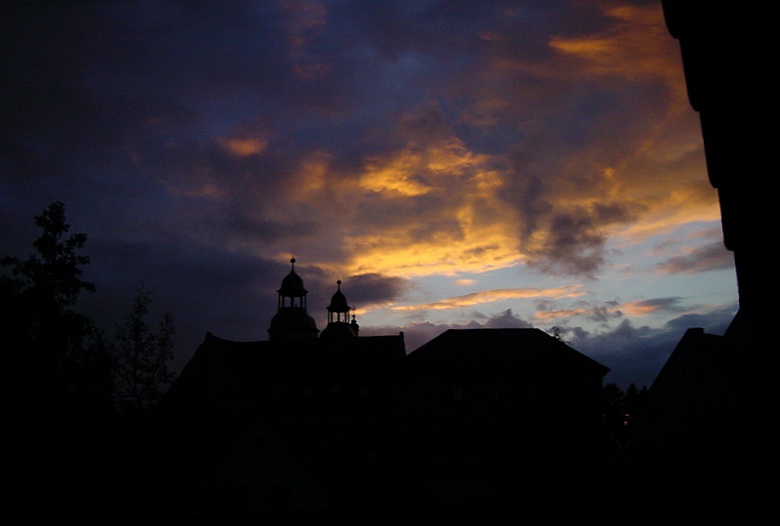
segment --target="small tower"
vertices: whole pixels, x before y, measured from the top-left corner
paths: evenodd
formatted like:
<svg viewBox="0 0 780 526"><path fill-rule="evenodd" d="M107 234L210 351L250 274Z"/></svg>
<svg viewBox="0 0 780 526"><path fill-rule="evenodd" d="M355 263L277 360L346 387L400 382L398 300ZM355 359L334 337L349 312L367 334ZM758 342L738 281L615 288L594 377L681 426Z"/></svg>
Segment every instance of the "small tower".
<svg viewBox="0 0 780 526"><path fill-rule="evenodd" d="M306 298L307 292L302 279L294 270L295 258L291 258L291 272L282 280L282 284L278 291L278 307L277 314L273 317L268 331L270 340L316 338L319 332L314 319L308 313L306 305Z"/></svg>
<svg viewBox="0 0 780 526"><path fill-rule="evenodd" d="M351 307L348 305L347 300L340 288L342 282L338 279L337 284L337 290L332 297L328 308L328 323L326 327L320 335L320 338L332 339L345 337L350 338L358 335L358 325L353 316L350 323L350 315Z"/></svg>

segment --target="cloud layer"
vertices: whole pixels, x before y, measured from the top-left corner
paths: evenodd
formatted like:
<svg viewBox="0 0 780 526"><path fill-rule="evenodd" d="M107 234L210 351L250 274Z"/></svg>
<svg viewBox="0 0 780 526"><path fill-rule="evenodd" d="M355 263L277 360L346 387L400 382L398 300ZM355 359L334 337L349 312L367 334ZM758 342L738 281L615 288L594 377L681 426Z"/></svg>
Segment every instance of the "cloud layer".
<svg viewBox="0 0 780 526"><path fill-rule="evenodd" d="M103 312L120 306L132 288L145 281L159 307L174 311L186 354L207 329L235 339L262 339L275 306L275 292L293 254L305 272L315 315L341 278L361 312L411 314L436 311L473 315L476 324L545 324L579 318L610 327L627 316L642 316L665 298L590 297L598 282L641 246L631 272L674 276L728 271L734 266L720 243L718 198L706 178L698 119L688 103L677 44L668 34L658 2L333 2L303 1L202 3L162 2L9 3L2 8L3 120L1 127L4 253L28 251L32 217L53 200L65 201L71 224L89 235L88 245ZM530 285L521 280L481 286L478 276L515 269L561 280L559 284ZM475 283L469 292L435 290L424 280L445 278ZM393 329L448 324L406 317L387 321ZM682 249L678 242L686 228L700 234ZM530 306L521 319L503 300ZM496 309L482 314L472 309L490 304Z"/></svg>

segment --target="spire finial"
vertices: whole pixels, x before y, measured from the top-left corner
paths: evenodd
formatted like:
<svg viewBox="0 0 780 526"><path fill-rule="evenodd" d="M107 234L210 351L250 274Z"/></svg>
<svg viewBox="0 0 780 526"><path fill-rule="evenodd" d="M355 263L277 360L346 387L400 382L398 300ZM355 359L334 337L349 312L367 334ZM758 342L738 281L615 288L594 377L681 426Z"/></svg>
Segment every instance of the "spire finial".
<svg viewBox="0 0 780 526"><path fill-rule="evenodd" d="M292 266L294 267L294 265L296 261L296 260L293 256L290 260Z"/></svg>
<svg viewBox="0 0 780 526"><path fill-rule="evenodd" d="M342 282L341 280L337 280L337 285L339 290L340 290L340 286Z"/></svg>

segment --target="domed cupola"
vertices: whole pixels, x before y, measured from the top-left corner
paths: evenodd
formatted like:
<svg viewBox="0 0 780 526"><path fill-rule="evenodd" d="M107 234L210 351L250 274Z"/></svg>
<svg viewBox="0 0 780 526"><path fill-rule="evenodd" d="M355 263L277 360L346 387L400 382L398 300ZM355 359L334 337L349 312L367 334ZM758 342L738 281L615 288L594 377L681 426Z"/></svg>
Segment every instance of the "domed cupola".
<svg viewBox="0 0 780 526"><path fill-rule="evenodd" d="M335 313L336 317L335 321L347 321L348 314L351 309L347 302L346 296L343 293L340 288L341 280L337 280L337 290L332 296L330 304L327 308L329 312L329 321L334 321L333 316ZM345 316L342 319L342 314Z"/></svg>
<svg viewBox="0 0 780 526"><path fill-rule="evenodd" d="M308 291L305 289L303 280L294 270L295 258L291 258L291 272L282 280L282 284L278 291L280 304L279 307L285 306L283 303L285 299L289 298L291 302L290 306L295 306L295 300L299 299L299 306L305 307L306 295Z"/></svg>
<svg viewBox="0 0 780 526"><path fill-rule="evenodd" d="M349 337L353 337L358 335L358 325L353 316L352 322L350 324L350 314L351 308L348 304L346 297L343 293L340 288L342 282L338 279L337 284L337 290L333 295L330 303L327 308L328 312L328 323L326 327L322 332L320 338Z"/></svg>
<svg viewBox="0 0 780 526"><path fill-rule="evenodd" d="M306 300L307 293L302 278L294 271L295 258L291 258L291 272L282 280L282 284L278 291L278 308L277 313L273 318L268 331L270 340L289 339L316 338L319 331L316 326L316 321L307 313Z"/></svg>

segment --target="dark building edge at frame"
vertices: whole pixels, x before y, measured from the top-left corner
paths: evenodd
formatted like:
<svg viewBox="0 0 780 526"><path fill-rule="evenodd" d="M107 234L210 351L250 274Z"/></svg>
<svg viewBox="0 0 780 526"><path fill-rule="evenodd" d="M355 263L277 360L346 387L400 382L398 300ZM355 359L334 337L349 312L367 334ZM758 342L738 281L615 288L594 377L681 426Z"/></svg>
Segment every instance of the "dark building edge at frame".
<svg viewBox="0 0 780 526"><path fill-rule="evenodd" d="M761 338L777 322L778 264L770 248L776 240L779 222L776 127L777 123L777 99L775 38L776 33L768 4L755 1L717 3L701 0L662 0L668 32L679 42L690 104L700 117L707 171L710 183L718 192L724 243L726 248L734 253L740 310L733 328L753 338Z"/></svg>
<svg viewBox="0 0 780 526"><path fill-rule="evenodd" d="M631 483L635 488L660 492L701 490L725 495L750 494L761 495L780 485L777 377L780 363L773 330L777 323L778 263L770 247L776 242L778 225L776 132L777 118L775 31L768 5L762 2L717 3L700 0L662 0L665 19L670 34L679 41L689 102L700 118L708 178L719 197L724 246L734 254L739 308L724 336L710 335L695 326L687 330L651 386L641 418L635 422L631 459Z"/></svg>

